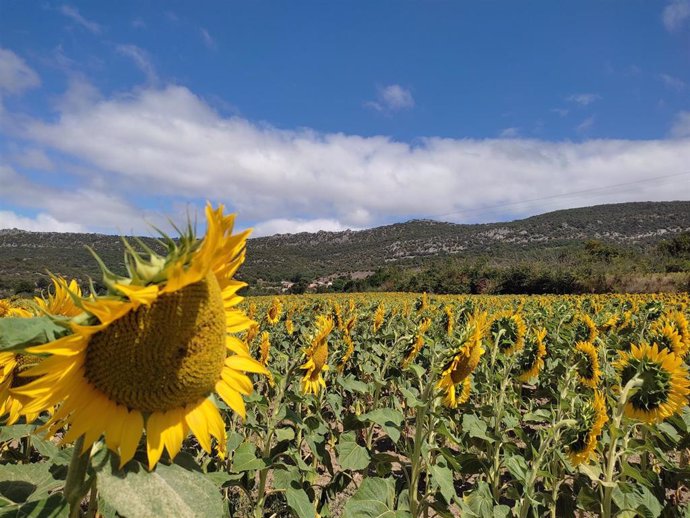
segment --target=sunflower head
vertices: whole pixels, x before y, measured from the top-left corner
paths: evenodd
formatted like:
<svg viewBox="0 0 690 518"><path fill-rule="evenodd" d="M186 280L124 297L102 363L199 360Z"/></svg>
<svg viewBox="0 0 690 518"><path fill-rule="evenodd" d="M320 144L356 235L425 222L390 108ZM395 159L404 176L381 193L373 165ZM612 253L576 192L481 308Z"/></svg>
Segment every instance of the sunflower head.
<svg viewBox="0 0 690 518"><path fill-rule="evenodd" d="M526 326L521 316L516 313L505 312L498 315L491 325L490 330L499 348L504 354L509 355L522 349L524 345L524 339L526 331Z"/></svg>
<svg viewBox="0 0 690 518"><path fill-rule="evenodd" d="M583 384L591 388L597 388L601 377L601 371L599 367L599 361L597 349L589 342L579 342L575 344L574 357L574 362L577 372L579 381Z"/></svg>
<svg viewBox="0 0 690 518"><path fill-rule="evenodd" d="M576 315L573 329L575 342L588 342L593 343L598 335L598 330L596 325L590 316L586 313L580 313Z"/></svg>
<svg viewBox="0 0 690 518"><path fill-rule="evenodd" d="M486 331L487 312L475 312L468 320L463 329L456 334L457 345L445 352L442 362L443 366L437 388L447 390L451 385L455 385L461 382L475 370L485 350L482 344L484 335Z"/></svg>
<svg viewBox="0 0 690 518"><path fill-rule="evenodd" d="M657 344L651 345L644 343L640 345L633 345L630 352L621 352L616 367L620 374L621 388L636 376L643 382L638 390L628 397L625 408L626 416L651 424L660 422L678 412L688 403L688 394L690 394L690 382L687 369L683 364L682 358L664 348L660 349Z"/></svg>
<svg viewBox="0 0 690 518"><path fill-rule="evenodd" d="M651 326L648 332L647 339L649 343L658 345L659 349L665 349L676 354L683 358L687 352L681 336L673 321L669 319L662 318L654 322Z"/></svg>
<svg viewBox="0 0 690 518"><path fill-rule="evenodd" d="M53 285L52 289L45 298L41 297L35 297L34 300L39 309L44 313L69 317L74 317L82 313L83 309L80 307L79 302L82 296L82 291L77 281L73 279L68 281L62 277L55 277L51 277Z"/></svg>
<svg viewBox="0 0 690 518"><path fill-rule="evenodd" d="M454 328L454 318L453 307L450 305L445 305L444 308L443 323L443 327L445 328L447 336L452 336Z"/></svg>
<svg viewBox="0 0 690 518"><path fill-rule="evenodd" d="M327 364L328 356L328 338L334 327L334 322L332 316L317 316L316 331L312 339L310 345L305 352L307 360L300 368L306 371L301 383L303 392L307 394L312 394L317 395L321 388L326 387L322 373L330 368Z"/></svg>
<svg viewBox="0 0 690 518"><path fill-rule="evenodd" d="M524 349L516 361L515 368L515 372L519 381L527 382L531 379L536 377L543 368L544 364L544 358L546 355L545 339L547 330L544 327L534 332L526 339Z"/></svg>
<svg viewBox="0 0 690 518"><path fill-rule="evenodd" d="M19 302L6 299L0 299L0 318L9 317L31 317L31 312L20 304Z"/></svg>
<svg viewBox="0 0 690 518"><path fill-rule="evenodd" d="M376 333L380 329L384 322L385 314L385 307L382 301L378 306L374 314L373 322L372 327L373 332Z"/></svg>
<svg viewBox="0 0 690 518"><path fill-rule="evenodd" d="M566 448L566 452L572 464L576 466L589 460L596 448L598 437L601 433L604 425L608 420L605 400L599 391L594 391L591 396L577 395L574 404L574 417L578 424L567 429L563 435L563 443Z"/></svg>
<svg viewBox="0 0 690 518"><path fill-rule="evenodd" d="M102 267L109 294L101 297L77 298L77 305L89 315L89 320L71 323L72 334L51 343L30 348L29 353L52 355L26 373L35 379L14 392L29 400L25 408L35 412L61 405L48 422L50 432L69 425L64 441L69 442L84 434L85 449L104 434L107 446L120 454L122 464L132 458L145 428L150 468L156 464L165 448L173 458L180 449L182 440L191 428L203 449L211 452L211 437L216 437L219 455L224 453L226 428L211 398L214 391L234 410L244 418L245 410L242 396L252 393L252 383L244 372L267 373L266 369L250 355L247 345L232 334L246 330L253 323L235 307L241 300L236 291L245 285L232 278L243 261L247 232L232 235L234 216L223 216L223 208L213 209L210 205L206 207L207 231L203 240L197 240L191 227L176 241L164 236L168 254L163 257L151 251L145 256L127 247L128 278L117 276Z"/></svg>
<svg viewBox="0 0 690 518"><path fill-rule="evenodd" d="M271 325L275 325L280 319L282 311L282 303L278 297L274 297L270 306L267 311L266 318L267 322Z"/></svg>

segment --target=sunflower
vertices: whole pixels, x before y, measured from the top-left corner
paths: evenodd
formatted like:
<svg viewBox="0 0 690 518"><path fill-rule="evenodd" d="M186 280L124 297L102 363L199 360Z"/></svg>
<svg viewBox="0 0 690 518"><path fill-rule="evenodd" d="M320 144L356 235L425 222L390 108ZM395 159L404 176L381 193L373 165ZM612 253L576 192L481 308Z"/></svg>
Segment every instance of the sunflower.
<svg viewBox="0 0 690 518"><path fill-rule="evenodd" d="M595 347L589 342L577 342L575 348L575 365L580 382L586 386L592 388L596 388L600 382L601 372L599 365L598 353Z"/></svg>
<svg viewBox="0 0 690 518"><path fill-rule="evenodd" d="M24 308L14 303L8 299L0 299L0 318L11 317L31 317L31 312Z"/></svg>
<svg viewBox="0 0 690 518"><path fill-rule="evenodd" d="M486 326L487 312L473 314L469 319L460 340L460 345L451 351L450 357L445 362L441 373L441 377L437 384L437 388L446 392L444 402L450 403L455 400L456 385L464 381L476 368L485 351L482 345L483 338Z"/></svg>
<svg viewBox="0 0 690 518"><path fill-rule="evenodd" d="M13 392L29 400L24 410L34 413L60 404L46 425L49 435L63 427L69 427L62 442L70 442L82 436L84 451L104 434L107 448L119 453L122 466L133 457L144 429L150 470L158 461L165 447L171 459L179 452L184 438L191 429L204 451L212 452L212 437L216 438L219 456L225 454L226 436L224 422L212 398L214 390L237 413L244 418L245 408L242 396L252 393L252 383L244 372L267 373L266 369L251 356L245 343L231 334L246 330L252 321L234 307L242 300L236 293L245 284L232 278L243 261L248 230L232 236L234 216L224 216L222 206L216 209L206 205L207 230L204 238L198 242L191 227L176 242L164 235L169 252L165 258L149 250L147 259L128 247L127 263L130 277L117 277L102 266L110 295L79 299L79 304L92 318L88 325L71 323L72 334L53 342L27 349L30 353L52 355L26 372L27 376L38 378Z"/></svg>
<svg viewBox="0 0 690 518"><path fill-rule="evenodd" d="M546 334L546 329L542 328L534 333L534 338L526 341L525 347L522 353L518 358L516 362L516 370L518 375L517 379L522 382L527 382L538 375L543 368L544 364L543 358L546 356L546 349L544 341Z"/></svg>
<svg viewBox="0 0 690 518"><path fill-rule="evenodd" d="M263 331L261 337L261 341L259 347L260 355L259 362L264 366L266 366L269 358L270 348L271 344L270 343L270 335L268 331Z"/></svg>
<svg viewBox="0 0 690 518"><path fill-rule="evenodd" d="M526 326L522 318L519 314L510 312L501 312L494 320L491 325L490 330L500 349L504 354L509 355L522 349L524 345L524 339L526 331Z"/></svg>
<svg viewBox="0 0 690 518"><path fill-rule="evenodd" d="M278 297L274 297L270 306L267 312L266 317L267 322L271 325L275 325L280 319L282 311L282 303Z"/></svg>
<svg viewBox="0 0 690 518"><path fill-rule="evenodd" d="M588 342L593 343L598 335L598 330L596 325L590 316L585 313L580 313L575 317L574 332L574 342Z"/></svg>
<svg viewBox="0 0 690 518"><path fill-rule="evenodd" d="M668 319L660 319L653 323L648 333L647 337L649 343L658 345L660 349L665 349L676 354L681 357L684 357L687 351L681 336L676 327L674 322Z"/></svg>
<svg viewBox="0 0 690 518"><path fill-rule="evenodd" d="M421 297L416 300L415 303L415 307L416 311L420 312L425 311L428 307L429 303L428 298L428 296L426 292L424 292Z"/></svg>
<svg viewBox="0 0 690 518"><path fill-rule="evenodd" d="M78 283L74 279L69 282L60 276L51 278L53 285L53 290L49 293L47 298L39 297L34 297L34 301L40 310L45 313L69 317L73 317L83 313L83 309L75 302L82 297L82 293Z"/></svg>
<svg viewBox="0 0 690 518"><path fill-rule="evenodd" d="M571 462L575 466L587 462L596 448L598 436L601 434L604 424L608 421L608 417L604 398L599 391L594 391L593 397L589 400L585 400L578 398L575 405L575 415L579 426L568 429L564 434L564 443L566 446L566 452Z"/></svg>
<svg viewBox="0 0 690 518"><path fill-rule="evenodd" d="M374 315L373 324L372 328L374 333L378 332L384 322L385 312L385 307L382 301L378 306L376 310Z"/></svg>
<svg viewBox="0 0 690 518"><path fill-rule="evenodd" d="M351 357L354 352L354 342L348 333L343 335L343 339L347 345L346 350L341 359L337 367L337 372L342 373L347 362Z"/></svg>
<svg viewBox="0 0 690 518"><path fill-rule="evenodd" d="M17 354L10 352L0 353L0 416L8 415L6 424L11 425L17 422L21 416L25 416L27 424L33 422L38 416L39 412L27 412L21 399L13 396L10 391L14 388L19 387L29 381L25 378L19 376L20 373L39 362L41 358L34 356L21 354Z"/></svg>
<svg viewBox="0 0 690 518"><path fill-rule="evenodd" d="M657 344L651 345L644 343L638 346L633 344L630 353L621 350L619 360L615 363L621 378L621 386L625 386L637 374L642 381L641 387L629 397L625 407L625 415L649 424L660 422L680 411L688 402L688 394L690 394L690 382L687 369L683 364L682 358L664 348L660 350Z"/></svg>
<svg viewBox="0 0 690 518"><path fill-rule="evenodd" d="M307 360L300 368L306 370L305 374L301 382L302 391L306 394L312 394L317 395L321 388L326 387L322 372L326 371L330 368L327 364L328 354L328 338L334 327L334 323L331 316L319 316L317 319L317 331L311 342L310 346L305 352Z"/></svg>
<svg viewBox="0 0 690 518"><path fill-rule="evenodd" d="M291 318L287 318L285 321L285 329L287 333L287 334L291 336L294 332L294 324Z"/></svg>
<svg viewBox="0 0 690 518"><path fill-rule="evenodd" d="M336 324L338 330L342 331L344 326L343 316L342 311L342 306L337 302L333 302L333 314Z"/></svg>
<svg viewBox="0 0 690 518"><path fill-rule="evenodd" d="M675 311L671 316L672 321L673 321L680 336L686 352L690 350L690 327L686 318L684 314L680 311Z"/></svg>
<svg viewBox="0 0 690 518"><path fill-rule="evenodd" d="M459 396L457 395L455 384L449 387L443 399L443 404L449 408L454 409L460 404L466 403L469 399L471 391L471 382L472 376L468 376L460 382L462 386Z"/></svg>
<svg viewBox="0 0 690 518"><path fill-rule="evenodd" d="M454 327L454 318L453 307L450 305L444 305L444 317L443 324L446 331L447 336L452 336Z"/></svg>
<svg viewBox="0 0 690 518"><path fill-rule="evenodd" d="M12 426L21 416L25 416L27 423L33 422L38 416L38 412L25 412L22 398L16 398L9 389L17 388L27 384L31 379L19 375L29 368L41 362L41 357L28 354L9 352L0 353L0 410L0 416L8 413L7 424ZM35 303L42 312L47 312L57 316L71 317L81 314L82 310L75 304L73 296L80 297L82 292L75 280L67 281L61 277L52 277L53 289L46 299L39 297L35 297ZM20 311L13 312L11 316L30 317L32 313L19 307Z"/></svg>

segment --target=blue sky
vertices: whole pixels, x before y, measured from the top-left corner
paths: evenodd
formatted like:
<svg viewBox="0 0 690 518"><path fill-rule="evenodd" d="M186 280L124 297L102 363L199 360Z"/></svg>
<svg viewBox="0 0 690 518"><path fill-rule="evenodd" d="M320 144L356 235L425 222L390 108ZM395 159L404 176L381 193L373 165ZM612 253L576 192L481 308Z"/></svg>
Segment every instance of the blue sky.
<svg viewBox="0 0 690 518"><path fill-rule="evenodd" d="M158 223L164 215L178 220L210 200L238 213L241 226L255 226L257 235L307 230L361 228L422 217L462 222L507 220L561 208L619 201L690 199L690 117L690 1L623 0L563 2L435 1L289 2L28 2L0 0L0 226L62 231L147 232L146 221Z"/></svg>

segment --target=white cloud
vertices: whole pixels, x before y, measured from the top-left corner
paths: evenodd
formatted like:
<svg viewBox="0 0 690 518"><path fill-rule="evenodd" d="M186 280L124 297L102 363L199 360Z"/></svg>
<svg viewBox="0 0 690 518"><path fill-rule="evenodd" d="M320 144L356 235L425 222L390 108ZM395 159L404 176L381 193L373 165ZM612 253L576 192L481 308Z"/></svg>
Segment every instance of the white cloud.
<svg viewBox="0 0 690 518"><path fill-rule="evenodd" d="M315 219L311 220L293 219L278 218L262 222L254 226L252 237L257 237L288 233L292 234L304 232L316 232L321 230L335 232L349 229L357 231L357 227L346 226L334 219Z"/></svg>
<svg viewBox="0 0 690 518"><path fill-rule="evenodd" d="M10 50L0 48L0 92L4 92L12 94L18 94L28 89L36 87L40 85L40 79L37 73L27 65L25 61Z"/></svg>
<svg viewBox="0 0 690 518"><path fill-rule="evenodd" d="M690 0L672 0L664 9L662 13L662 20L664 25L668 31L673 32L679 30L690 16Z"/></svg>
<svg viewBox="0 0 690 518"><path fill-rule="evenodd" d="M668 74L660 74L659 76L662 81L667 88L680 92L684 90L687 84L682 80L676 77L672 76Z"/></svg>
<svg viewBox="0 0 690 518"><path fill-rule="evenodd" d="M0 192L0 200L47 214L62 224L76 226L102 232L112 233L151 232L143 217L149 216L146 212L131 205L112 192L112 185L105 183L98 186L70 188L58 188L35 183L8 166L0 165L0 184L3 188ZM166 220L160 217L155 222L159 224Z"/></svg>
<svg viewBox="0 0 690 518"><path fill-rule="evenodd" d="M672 137L679 138L686 138L690 137L690 111L682 111L677 114L672 125L670 133Z"/></svg>
<svg viewBox="0 0 690 518"><path fill-rule="evenodd" d="M499 135L502 138L514 138L518 137L519 133L519 128L515 127L510 127L502 130L501 131Z"/></svg>
<svg viewBox="0 0 690 518"><path fill-rule="evenodd" d="M93 34L97 35L102 32L102 27L97 23L93 21L89 20L82 16L76 7L64 4L59 8L60 13L76 22L76 23L80 25Z"/></svg>
<svg viewBox="0 0 690 518"><path fill-rule="evenodd" d="M59 221L49 214L41 213L37 214L35 218L21 216L11 211L0 211L0 229L11 229L15 228L30 231L53 232L86 232L86 227L80 224L69 223Z"/></svg>
<svg viewBox="0 0 690 518"><path fill-rule="evenodd" d="M11 159L17 164L23 167L30 169L48 171L54 170L54 165L52 161L42 149L26 149L14 154Z"/></svg>
<svg viewBox="0 0 690 518"><path fill-rule="evenodd" d="M560 117L564 117L569 114L569 110L564 108L554 108L550 110L552 111L551 112L558 114Z"/></svg>
<svg viewBox="0 0 690 518"><path fill-rule="evenodd" d="M87 109L63 110L56 121L31 120L16 128L32 145L57 151L91 170L87 182L74 192L66 190L59 196L12 178L0 182L13 188L0 190L0 195L44 204L44 211L62 221L79 222L100 228L132 225L145 212L136 205L152 198L159 206L170 202L198 204L203 199L226 203L231 211L239 211L242 224L255 223L260 232L269 233L326 225L330 228L365 227L417 217L434 217L472 222L533 214L553 209L617 201L690 199L690 183L639 180L684 172L690 162L690 140L679 138L663 140L621 140L607 139L555 142L533 139L459 139L427 137L410 144L382 136L365 137L338 133L320 133L309 129L285 131L234 116L222 117L185 87L171 86L162 89L146 88L108 99L93 100ZM620 189L604 190L597 196L569 196L548 204L518 204L523 201L633 181L624 193ZM488 216L484 207L505 206L501 214Z"/></svg>
<svg viewBox="0 0 690 518"><path fill-rule="evenodd" d="M378 88L377 97L377 101L368 101L365 105L379 111L393 112L414 107L415 103L414 99L410 90L403 87L397 84L394 84Z"/></svg>
<svg viewBox="0 0 690 518"><path fill-rule="evenodd" d="M214 39L206 29L202 27L201 29L200 27L200 32L202 39L203 42L206 47L212 50L216 50L217 49L217 45Z"/></svg>
<svg viewBox="0 0 690 518"><path fill-rule="evenodd" d="M593 115L588 117L584 120L578 125L575 128L578 133L584 133L588 131L593 125L595 121L595 116Z"/></svg>
<svg viewBox="0 0 690 518"><path fill-rule="evenodd" d="M573 94L567 97L566 100L572 102L576 103L582 106L587 106L592 103L596 101L601 99L601 95L594 93L579 93L577 94Z"/></svg>
<svg viewBox="0 0 690 518"><path fill-rule="evenodd" d="M153 83L157 82L157 74L155 68L151 62L149 55L146 51L134 45L129 44L125 45L118 45L116 49L118 53L131 59L134 63L144 74L149 83Z"/></svg>
<svg viewBox="0 0 690 518"><path fill-rule="evenodd" d="M146 28L146 24L144 20L140 17L135 17L131 22L131 26L134 28L138 29L142 29Z"/></svg>

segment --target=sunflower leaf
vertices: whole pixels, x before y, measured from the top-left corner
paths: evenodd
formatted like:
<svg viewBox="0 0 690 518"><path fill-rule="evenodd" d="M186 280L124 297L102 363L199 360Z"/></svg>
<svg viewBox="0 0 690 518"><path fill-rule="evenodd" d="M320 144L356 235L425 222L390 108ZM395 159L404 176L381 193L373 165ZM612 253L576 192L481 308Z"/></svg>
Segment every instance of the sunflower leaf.
<svg viewBox="0 0 690 518"><path fill-rule="evenodd" d="M52 319L48 317L35 317L31 318L13 317L0 318L0 351L20 350L32 346L44 344L55 340L69 333L68 329L58 324Z"/></svg>
<svg viewBox="0 0 690 518"><path fill-rule="evenodd" d="M369 465L370 457L368 451L363 447L357 444L354 433L349 432L342 435L337 446L338 456L338 460L342 469L360 470L365 468Z"/></svg>
<svg viewBox="0 0 690 518"><path fill-rule="evenodd" d="M395 510L395 489L393 480L373 477L369 477L364 479L358 490L355 493L347 502L344 509L344 518L410 518L410 513L403 510Z"/></svg>
<svg viewBox="0 0 690 518"><path fill-rule="evenodd" d="M139 463L131 462L126 472L107 468L98 472L97 479L99 494L102 500L117 513L128 518L147 518L153 516L170 516L190 518L224 515L223 501L216 485L202 474L187 470L174 464L169 466L158 464L155 471L149 472Z"/></svg>

